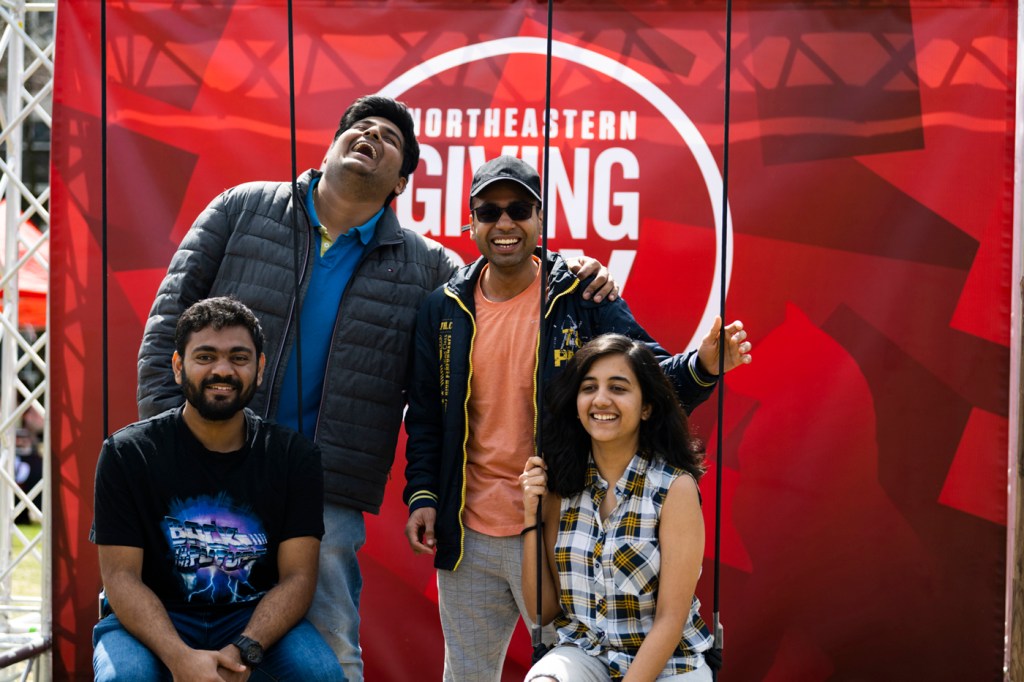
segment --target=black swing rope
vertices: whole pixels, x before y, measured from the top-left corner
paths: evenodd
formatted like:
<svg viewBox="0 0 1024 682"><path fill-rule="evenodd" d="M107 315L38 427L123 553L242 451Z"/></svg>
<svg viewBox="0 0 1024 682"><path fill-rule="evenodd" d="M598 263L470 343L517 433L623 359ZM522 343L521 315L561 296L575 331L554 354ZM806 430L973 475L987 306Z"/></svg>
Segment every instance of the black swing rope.
<svg viewBox="0 0 1024 682"><path fill-rule="evenodd" d="M101 339L102 363L102 419L103 441L109 436L109 322L108 283L109 269L108 246L108 129L107 90L108 65L107 54L107 2L100 2L100 57L101 91L100 103L101 185L101 263L102 328ZM294 235L293 243L294 249L295 304L293 308L293 319L296 326L296 349L298 431L302 431L302 407L301 342L299 315L300 310L299 293L299 253L300 241L296 209L298 196L296 174L297 164L294 72L293 7L292 0L287 1L288 24L289 90L292 194L291 213ZM101 616L104 596L101 588Z"/></svg>
<svg viewBox="0 0 1024 682"><path fill-rule="evenodd" d="M292 191L290 204L293 233L293 257L294 301L291 307L292 321L295 327L295 337L296 397L297 431L303 433L301 315L302 300L300 294L301 283L299 269L301 241L297 210L297 205L300 200L297 181L297 147L295 89L294 27L293 16L293 0L287 0L288 52L290 147L291 159L291 181ZM268 393L268 411L270 406L270 398Z"/></svg>
<svg viewBox="0 0 1024 682"><path fill-rule="evenodd" d="M725 351L727 342L726 315L727 242L729 217L728 208L729 153L730 145L732 26L732 0L726 0L726 31L724 53L724 114L721 213L720 307L721 325L719 341L718 385L718 418L716 439L715 514L713 621L714 648L718 653L720 667L725 635L720 618L720 576L723 457L724 438L723 425L725 382ZM718 680L719 670L713 669L713 678Z"/></svg>
<svg viewBox="0 0 1024 682"><path fill-rule="evenodd" d="M725 353L727 343L726 320L726 289L729 215L728 210L728 191L731 102L732 0L726 0L726 29L724 54L724 115L721 210L721 268L719 313L722 320L719 339L716 449L713 614L713 647L718 653L718 665L712 668L713 679L718 679L725 633L720 618L720 566L721 546L722 470L724 438L723 434ZM546 650L542 642L541 629L544 532L542 509L542 498L538 498L537 512L536 551L536 616L531 628L534 664L542 657ZM543 171L546 175L549 167L553 13L553 0L547 0L547 17ZM542 190L542 218L540 312L540 330L544 328L544 318L546 303L546 268L548 247L547 224L549 183L545 181ZM535 393L537 424L537 454L543 456L542 416L543 406L543 356L538 356ZM539 338L543 343L543 332Z"/></svg>
<svg viewBox="0 0 1024 682"><path fill-rule="evenodd" d="M108 73L107 54L107 2L100 2L100 60L101 82L100 112L101 168L101 261L102 329L101 340L102 362L102 415L103 441L109 436L108 335L109 312L108 299L108 207L107 197L108 191L107 168L107 77Z"/></svg>
<svg viewBox="0 0 1024 682"><path fill-rule="evenodd" d="M107 47L107 2L100 2L100 61L101 83L100 111L101 169L101 238L102 332L101 336L102 352L102 424L104 441L109 435L109 363L108 240L108 137L107 82L108 72ZM298 225L296 204L298 200L297 171L295 84L293 1L287 0L289 75L290 139L292 188L291 215L293 230L293 268L295 287L295 303L292 308L292 316L296 331L297 420L297 431L303 431L301 353L299 252L301 244Z"/></svg>
<svg viewBox="0 0 1024 682"><path fill-rule="evenodd" d="M542 184L540 283L538 329L538 349L535 384L536 450L538 456L543 457L543 399L545 356L544 338L547 283L546 275L548 247L547 221L549 202L549 183L545 180ZM544 548L544 528L541 495L538 499L535 539L536 545L536 606L535 617L531 626L531 636L533 648L532 660L535 664L547 651L542 641L541 617L543 608L542 595ZM543 171L546 178L549 168L550 146L550 130L553 29L553 0L547 0L544 131L543 154Z"/></svg>

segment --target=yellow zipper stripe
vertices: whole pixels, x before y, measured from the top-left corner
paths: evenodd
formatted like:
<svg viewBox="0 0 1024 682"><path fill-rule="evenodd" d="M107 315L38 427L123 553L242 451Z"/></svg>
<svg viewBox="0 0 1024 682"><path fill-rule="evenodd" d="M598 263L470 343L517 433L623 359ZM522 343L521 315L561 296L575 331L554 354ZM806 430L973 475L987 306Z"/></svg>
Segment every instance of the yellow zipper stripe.
<svg viewBox="0 0 1024 682"><path fill-rule="evenodd" d="M452 570L457 570L464 556L465 534L465 529L463 521L463 515L466 503L466 470L468 462L468 443L469 433L468 404L470 399L473 370L472 358L477 328L474 316L455 293L445 287L444 293L455 301L460 308L466 313L472 323L472 331L469 350L469 367L464 405L464 437L462 449L463 453L461 492L458 519L460 531L460 549L458 558Z"/></svg>
<svg viewBox="0 0 1024 682"><path fill-rule="evenodd" d="M703 388L707 388L714 387L718 382L718 377L716 376L714 380L709 383L701 379L697 374L694 364L700 360L697 354L693 354L687 361L687 367L691 376L697 385Z"/></svg>
<svg viewBox="0 0 1024 682"><path fill-rule="evenodd" d="M562 297L570 294L575 291L582 282L576 278L571 285L564 291L554 297L550 302L546 313L545 314L544 319L548 318L553 310L555 303Z"/></svg>
<svg viewBox="0 0 1024 682"><path fill-rule="evenodd" d="M438 496L432 492L426 491L420 491L415 493L410 497L408 505L410 506L415 502L421 499L426 499L431 500L436 503L438 500Z"/></svg>

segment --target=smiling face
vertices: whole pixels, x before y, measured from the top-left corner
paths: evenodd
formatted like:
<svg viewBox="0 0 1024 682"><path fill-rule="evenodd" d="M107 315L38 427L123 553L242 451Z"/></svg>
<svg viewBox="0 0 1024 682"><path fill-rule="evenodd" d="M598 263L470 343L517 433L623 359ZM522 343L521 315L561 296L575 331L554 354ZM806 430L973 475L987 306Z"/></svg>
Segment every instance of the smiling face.
<svg viewBox="0 0 1024 682"><path fill-rule="evenodd" d="M379 194L382 202L390 194L400 194L408 180L400 176L403 160L404 138L398 127L386 118L373 116L358 121L338 136L327 151L322 167L326 182L333 185L346 179L359 178L363 181L358 186L370 188L374 195Z"/></svg>
<svg viewBox="0 0 1024 682"><path fill-rule="evenodd" d="M515 222L504 211L496 222L483 222L478 219L475 210L471 215L470 233L480 252L489 262L492 267L508 272L526 271L533 272L532 255L540 237L541 221L535 200L526 189L517 183L509 181L503 181L490 184L471 200L471 210L488 203L504 208L515 202L525 202L534 205L529 217Z"/></svg>
<svg viewBox="0 0 1024 682"><path fill-rule="evenodd" d="M249 403L262 380L264 357L257 354L249 329L241 326L227 326L217 330L210 326L192 333L185 347L184 357L175 352L172 361L176 382L181 386L187 402L205 419L211 421L222 421L232 418Z"/></svg>
<svg viewBox="0 0 1024 682"><path fill-rule="evenodd" d="M590 436L595 454L602 450L633 454L638 449L640 423L651 415L651 407L644 403L641 389L637 377L625 356L621 354L611 354L596 359L584 376L577 392L577 414L583 427Z"/></svg>

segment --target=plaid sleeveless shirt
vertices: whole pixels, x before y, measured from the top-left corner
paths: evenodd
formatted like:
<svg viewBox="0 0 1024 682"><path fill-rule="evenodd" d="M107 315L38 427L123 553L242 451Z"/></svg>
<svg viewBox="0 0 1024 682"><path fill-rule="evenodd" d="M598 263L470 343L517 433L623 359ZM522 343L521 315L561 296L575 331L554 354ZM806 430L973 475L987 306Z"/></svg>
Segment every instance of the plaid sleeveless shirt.
<svg viewBox="0 0 1024 682"><path fill-rule="evenodd" d="M561 613L555 620L560 644L576 646L607 661L612 679L622 678L653 625L660 571L659 522L663 502L673 481L689 474L658 459L651 462L635 454L615 490L618 505L602 524L598 510L608 490L608 483L602 480L592 459L589 463L583 492L561 501L559 528L555 546L555 560L559 576ZM703 665L703 651L712 647L712 637L699 612L700 601L694 596L680 641L659 678L689 672Z"/></svg>

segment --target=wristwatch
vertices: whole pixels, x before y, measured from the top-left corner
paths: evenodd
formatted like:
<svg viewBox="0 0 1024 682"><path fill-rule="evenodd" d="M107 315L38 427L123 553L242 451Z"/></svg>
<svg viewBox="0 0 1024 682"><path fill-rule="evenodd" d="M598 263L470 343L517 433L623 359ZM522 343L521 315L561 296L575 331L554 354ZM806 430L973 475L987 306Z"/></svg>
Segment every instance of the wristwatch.
<svg viewBox="0 0 1024 682"><path fill-rule="evenodd" d="M240 651L242 663L251 668L254 668L262 662L264 655L263 647L256 641L244 635L240 635L232 642Z"/></svg>

